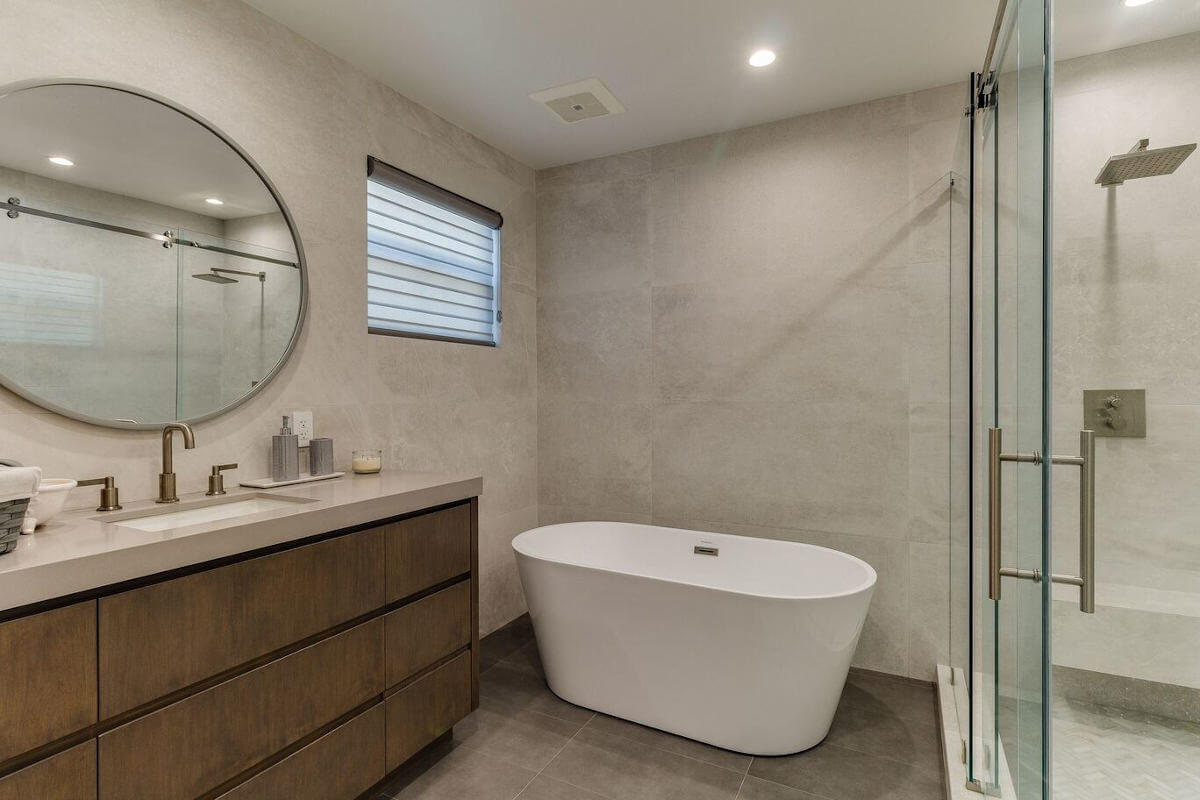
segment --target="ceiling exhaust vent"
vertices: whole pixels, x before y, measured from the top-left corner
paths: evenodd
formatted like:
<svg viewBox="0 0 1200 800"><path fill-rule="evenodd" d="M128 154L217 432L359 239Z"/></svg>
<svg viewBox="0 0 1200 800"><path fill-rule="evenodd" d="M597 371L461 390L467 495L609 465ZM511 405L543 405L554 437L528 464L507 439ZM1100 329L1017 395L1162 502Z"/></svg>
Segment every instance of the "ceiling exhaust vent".
<svg viewBox="0 0 1200 800"><path fill-rule="evenodd" d="M545 105L557 118L566 123L575 123L587 119L623 113L626 109L600 79L590 78L584 80L532 93L529 98Z"/></svg>

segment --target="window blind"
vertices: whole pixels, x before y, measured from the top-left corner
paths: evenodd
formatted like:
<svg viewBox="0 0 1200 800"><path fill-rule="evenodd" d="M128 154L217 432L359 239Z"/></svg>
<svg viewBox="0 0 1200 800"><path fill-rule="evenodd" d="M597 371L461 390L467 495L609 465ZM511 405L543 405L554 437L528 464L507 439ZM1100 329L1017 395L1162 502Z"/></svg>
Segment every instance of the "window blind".
<svg viewBox="0 0 1200 800"><path fill-rule="evenodd" d="M374 159L369 159L367 186L367 304L368 330L373 333L411 336L492 345L499 343L500 214Z"/></svg>
<svg viewBox="0 0 1200 800"><path fill-rule="evenodd" d="M102 296L102 279L95 275L18 264L0 263L0 342L74 346L95 346L100 344Z"/></svg>

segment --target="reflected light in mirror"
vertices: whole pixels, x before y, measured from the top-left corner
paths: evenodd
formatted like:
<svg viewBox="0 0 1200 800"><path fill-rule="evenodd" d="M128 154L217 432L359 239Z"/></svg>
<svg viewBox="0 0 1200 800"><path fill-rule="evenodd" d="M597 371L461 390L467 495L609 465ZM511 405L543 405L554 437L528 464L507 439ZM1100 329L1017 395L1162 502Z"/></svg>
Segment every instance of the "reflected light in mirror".
<svg viewBox="0 0 1200 800"><path fill-rule="evenodd" d="M49 156L48 159L53 164L67 167L74 166L74 162L65 156L57 155L55 156Z"/></svg>
<svg viewBox="0 0 1200 800"><path fill-rule="evenodd" d="M220 198L210 197L205 199L206 203L216 206L224 205L224 203Z"/></svg>

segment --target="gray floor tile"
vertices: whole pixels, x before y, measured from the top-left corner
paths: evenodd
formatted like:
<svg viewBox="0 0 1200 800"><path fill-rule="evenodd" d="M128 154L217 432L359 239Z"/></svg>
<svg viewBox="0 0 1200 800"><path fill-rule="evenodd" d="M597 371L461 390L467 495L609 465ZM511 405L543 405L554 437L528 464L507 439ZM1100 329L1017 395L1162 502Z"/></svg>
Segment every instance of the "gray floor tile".
<svg viewBox="0 0 1200 800"><path fill-rule="evenodd" d="M482 638L480 644L480 670L485 670L516 653L525 645L534 639L532 624L528 615L524 615Z"/></svg>
<svg viewBox="0 0 1200 800"><path fill-rule="evenodd" d="M842 696L840 707L852 706L870 712L920 721L932 726L937 726L936 692L931 684L917 684L898 678L851 672Z"/></svg>
<svg viewBox="0 0 1200 800"><path fill-rule="evenodd" d="M643 745L655 747L702 761L737 772L745 772L749 766L751 757L715 747L604 714L597 714L587 725L588 729L602 733L624 737Z"/></svg>
<svg viewBox="0 0 1200 800"><path fill-rule="evenodd" d="M830 800L801 790L753 777L747 776L738 796L738 800Z"/></svg>
<svg viewBox="0 0 1200 800"><path fill-rule="evenodd" d="M551 761L582 726L581 722L572 722L525 709L506 705L489 698L481 699L481 707L455 726L453 734L455 742L487 753L512 764L539 771Z"/></svg>
<svg viewBox="0 0 1200 800"><path fill-rule="evenodd" d="M536 641L529 641L518 649L507 656L501 663L528 671L542 677L544 673L537 646Z"/></svg>
<svg viewBox="0 0 1200 800"><path fill-rule="evenodd" d="M404 776L405 780L399 781L402 785L390 791L385 788L384 795L400 800L513 800L535 776L537 772L513 765L477 750L465 747L456 747L419 774Z"/></svg>
<svg viewBox="0 0 1200 800"><path fill-rule="evenodd" d="M558 780L540 775L518 796L518 800L613 800L607 796L590 791Z"/></svg>
<svg viewBox="0 0 1200 800"><path fill-rule="evenodd" d="M755 758L750 767L750 775L829 798L852 800L937 800L943 796L943 784L940 771L877 756L827 743L797 755L769 758Z"/></svg>
<svg viewBox="0 0 1200 800"><path fill-rule="evenodd" d="M628 739L592 731L584 727L542 774L621 800L734 800L742 781L743 774L652 747L646 747Z"/></svg>
<svg viewBox="0 0 1200 800"><path fill-rule="evenodd" d="M516 708L533 711L582 725L590 719L594 712L563 701L551 692L543 679L527 671L501 662L486 671L481 678L481 698Z"/></svg>
<svg viewBox="0 0 1200 800"><path fill-rule="evenodd" d="M941 743L938 728L917 719L894 716L885 712L879 714L851 704L839 708L826 742L876 755L903 761L932 769L941 769Z"/></svg>

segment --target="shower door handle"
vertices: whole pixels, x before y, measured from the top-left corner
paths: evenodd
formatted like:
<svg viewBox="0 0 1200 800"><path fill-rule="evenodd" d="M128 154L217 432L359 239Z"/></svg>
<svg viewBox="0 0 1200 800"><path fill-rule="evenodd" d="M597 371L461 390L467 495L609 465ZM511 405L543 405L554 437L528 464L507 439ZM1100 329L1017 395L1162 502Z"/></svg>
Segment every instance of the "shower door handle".
<svg viewBox="0 0 1200 800"><path fill-rule="evenodd" d="M1079 575L1051 574L1051 581L1078 586L1080 591L1080 611L1084 613L1095 613L1095 432L1085 429L1080 431L1079 456L1052 456L1052 463L1080 466L1080 494L1079 517L1080 538L1079 547Z"/></svg>
<svg viewBox="0 0 1200 800"><path fill-rule="evenodd" d="M1012 577L1040 582L1043 574L1039 570L1001 567L1002 520L1002 485L1001 472L1002 462L1041 463L1041 456L1037 453L1027 454L1003 452L1001 428L988 428L988 548L989 554L988 583L988 598L997 601L1001 599L1001 577Z"/></svg>
<svg viewBox="0 0 1200 800"><path fill-rule="evenodd" d="M1051 456L1051 464L1080 466L1080 575L1051 575L1051 581L1079 586L1080 590L1080 610L1085 613L1095 613L1095 471L1095 433L1090 430L1081 430L1080 435L1080 454L1076 456ZM988 539L989 559L988 596L992 601L1001 599L1001 577L1012 577L1040 582L1043 574L1037 569L1006 568L1001 566L1002 519L1001 510L1002 489L1001 466L1004 461L1040 464L1043 459L1039 453L1003 453L1001 428L990 428L988 442Z"/></svg>

